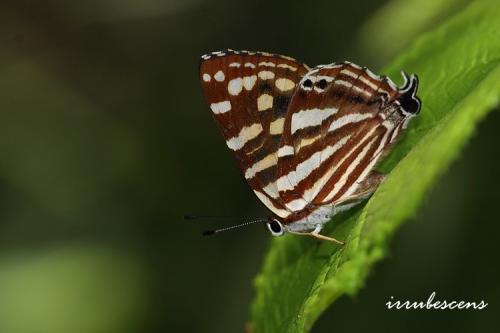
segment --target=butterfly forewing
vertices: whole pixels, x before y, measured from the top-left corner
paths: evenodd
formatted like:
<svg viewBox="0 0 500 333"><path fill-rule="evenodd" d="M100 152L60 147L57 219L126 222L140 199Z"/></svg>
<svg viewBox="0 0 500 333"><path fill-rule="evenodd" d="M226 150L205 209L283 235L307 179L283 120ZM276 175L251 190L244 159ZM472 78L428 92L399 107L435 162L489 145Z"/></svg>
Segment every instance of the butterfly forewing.
<svg viewBox="0 0 500 333"><path fill-rule="evenodd" d="M227 50L204 55L200 65L200 80L207 101L229 147L233 151L239 165L248 183L262 202L277 215L285 219L290 213L280 200L276 180L278 158L277 153L290 100L300 79L308 72L309 68L288 57L266 53Z"/></svg>

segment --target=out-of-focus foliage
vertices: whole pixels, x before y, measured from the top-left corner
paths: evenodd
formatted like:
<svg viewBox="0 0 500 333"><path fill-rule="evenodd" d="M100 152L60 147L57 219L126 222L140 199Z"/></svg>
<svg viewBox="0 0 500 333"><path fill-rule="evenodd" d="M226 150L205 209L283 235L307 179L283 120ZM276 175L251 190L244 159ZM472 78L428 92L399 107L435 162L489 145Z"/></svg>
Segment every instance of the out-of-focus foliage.
<svg viewBox="0 0 500 333"><path fill-rule="evenodd" d="M431 185L456 157L480 120L500 102L500 8L494 0L475 1L435 30L421 37L395 61L389 65L387 71L394 76L402 68L412 73L418 73L421 84L419 95L423 102L423 108L418 118L410 128L405 139L381 167L386 171L394 168L384 183L362 209L355 210L349 218L342 217L336 222L344 221L329 230L335 237L346 240L347 244L341 248L327 244L316 245L309 241L290 236L274 240L261 274L256 278L257 296L252 311L252 325L256 332L301 332L308 331L320 313L343 293L354 294L363 283L373 263L384 257L390 237L402 222L413 216Z"/></svg>
<svg viewBox="0 0 500 333"><path fill-rule="evenodd" d="M54 333L71 331L76 333L99 332L131 332L138 329L137 324L144 316L144 297L147 293L143 270L136 260L103 248L93 247L69 247L60 249L45 250L35 254L19 251L13 255L0 257L0 332L19 333Z"/></svg>
<svg viewBox="0 0 500 333"><path fill-rule="evenodd" d="M388 2L374 13L370 19L364 22L359 32L359 37L357 41L358 52L365 55L373 63L380 65L396 55L398 51L407 46L420 34L435 26L460 9L467 3L465 0L393 0Z"/></svg>

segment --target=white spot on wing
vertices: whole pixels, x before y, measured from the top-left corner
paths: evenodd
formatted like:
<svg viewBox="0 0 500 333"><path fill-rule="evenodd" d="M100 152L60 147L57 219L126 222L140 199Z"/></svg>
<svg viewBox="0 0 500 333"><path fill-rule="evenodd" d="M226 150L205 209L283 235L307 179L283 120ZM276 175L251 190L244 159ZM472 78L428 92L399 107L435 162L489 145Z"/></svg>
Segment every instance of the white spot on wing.
<svg viewBox="0 0 500 333"><path fill-rule="evenodd" d="M219 70L214 76L214 78L215 80L220 82L224 81L225 77L224 73L223 72Z"/></svg>
<svg viewBox="0 0 500 333"><path fill-rule="evenodd" d="M268 94L263 94L259 96L257 100L257 105L258 111L263 111L272 108L273 104L273 96L272 96Z"/></svg>
<svg viewBox="0 0 500 333"><path fill-rule="evenodd" d="M221 114L227 112L231 110L231 105L230 101L222 101L217 103L212 103L211 102L210 107L214 114Z"/></svg>
<svg viewBox="0 0 500 333"><path fill-rule="evenodd" d="M232 62L234 63L230 63L229 66L229 67L233 67L238 68L242 65L241 64L236 62Z"/></svg>
<svg viewBox="0 0 500 333"><path fill-rule="evenodd" d="M286 78L280 78L275 80L275 85L279 90L284 92L287 91L291 90L295 87L295 83L291 80Z"/></svg>
<svg viewBox="0 0 500 333"><path fill-rule="evenodd" d="M204 73L202 77L204 82L210 82L211 80L211 76L209 74L205 73Z"/></svg>
<svg viewBox="0 0 500 333"><path fill-rule="evenodd" d="M244 64L244 67L251 68L255 68L256 66L252 63L247 62L247 63Z"/></svg>
<svg viewBox="0 0 500 333"><path fill-rule="evenodd" d="M275 75L274 72L268 71L260 71L258 74L259 78L263 80L274 79Z"/></svg>
<svg viewBox="0 0 500 333"><path fill-rule="evenodd" d="M257 80L257 76L255 75L251 75L253 76L247 76L243 77L243 85L247 91L251 90L255 84L256 80Z"/></svg>
<svg viewBox="0 0 500 333"><path fill-rule="evenodd" d="M243 86L243 82L241 77L239 77L229 81L228 86L228 90L229 94L236 96L241 92Z"/></svg>
<svg viewBox="0 0 500 333"><path fill-rule="evenodd" d="M275 135L282 134L284 125L285 118L279 118L270 123L270 133L271 135Z"/></svg>

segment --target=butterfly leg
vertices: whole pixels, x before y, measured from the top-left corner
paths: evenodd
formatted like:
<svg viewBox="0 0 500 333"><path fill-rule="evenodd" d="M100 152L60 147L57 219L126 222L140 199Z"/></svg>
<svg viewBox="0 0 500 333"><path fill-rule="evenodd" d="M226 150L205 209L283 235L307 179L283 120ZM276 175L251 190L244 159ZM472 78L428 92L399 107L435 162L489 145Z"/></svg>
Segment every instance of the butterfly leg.
<svg viewBox="0 0 500 333"><path fill-rule="evenodd" d="M323 235L319 233L322 229L322 225L318 224L315 229L311 232L291 232L291 233L299 235L310 236L320 240L324 240L336 243L342 245L346 244L345 243L334 238Z"/></svg>

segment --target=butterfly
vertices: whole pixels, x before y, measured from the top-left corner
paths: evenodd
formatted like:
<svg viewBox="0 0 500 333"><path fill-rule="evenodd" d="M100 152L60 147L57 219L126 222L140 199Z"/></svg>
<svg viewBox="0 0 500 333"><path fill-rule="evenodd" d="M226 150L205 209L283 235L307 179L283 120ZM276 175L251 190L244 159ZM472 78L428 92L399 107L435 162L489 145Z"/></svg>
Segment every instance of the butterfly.
<svg viewBox="0 0 500 333"><path fill-rule="evenodd" d="M334 215L346 210L368 198L384 180L385 175L374 170L378 161L389 152L408 124L420 112L421 102L417 96L418 78L414 73L410 77L403 71L404 84L399 88L389 77L376 75L366 68L350 62L334 63L311 68L291 57L263 52L237 51L229 49L202 55L199 72L202 89L213 116L249 185L257 197L273 214L264 221L273 236L282 236L285 232L312 236L319 239L343 243L320 233L323 227Z"/></svg>

